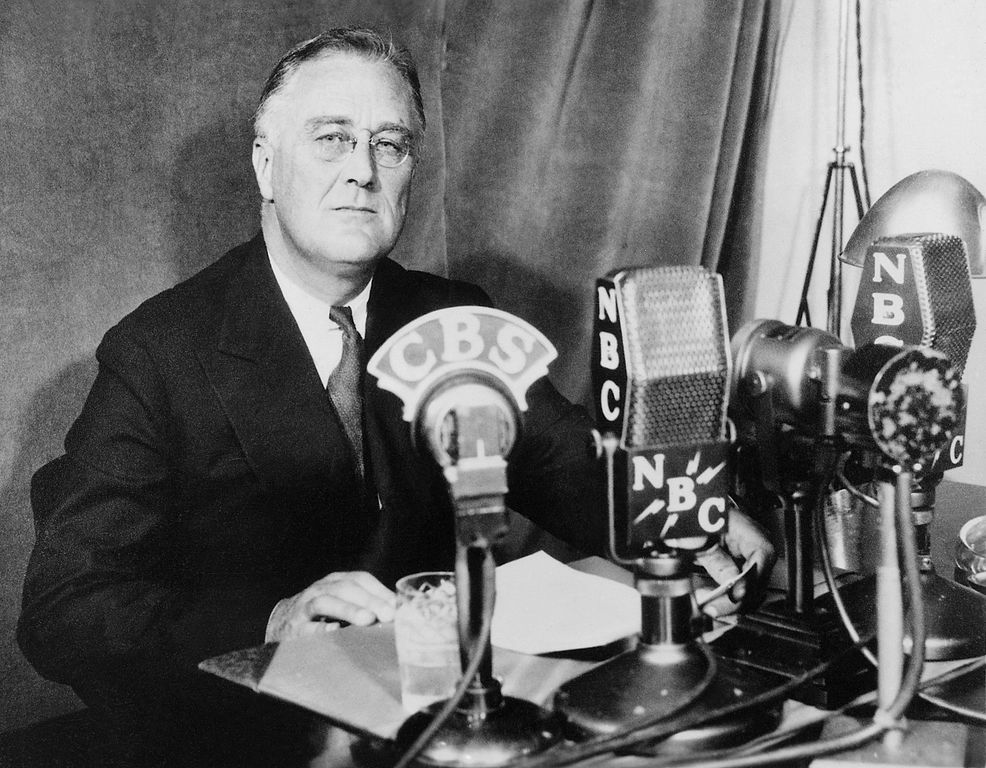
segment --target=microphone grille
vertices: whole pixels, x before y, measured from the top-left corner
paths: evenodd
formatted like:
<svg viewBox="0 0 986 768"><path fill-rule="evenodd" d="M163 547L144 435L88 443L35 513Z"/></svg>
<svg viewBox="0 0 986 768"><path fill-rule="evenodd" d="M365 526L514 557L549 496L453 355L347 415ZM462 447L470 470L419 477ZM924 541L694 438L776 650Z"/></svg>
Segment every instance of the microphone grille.
<svg viewBox="0 0 986 768"><path fill-rule="evenodd" d="M966 249L962 238L948 234L932 233L905 236L901 238L919 247L915 249L915 275L918 283L924 282L924 291L919 286L918 297L922 305L922 314L932 319L926 325L923 344L947 355L961 374L967 361L976 324L975 313Z"/></svg>
<svg viewBox="0 0 986 768"><path fill-rule="evenodd" d="M621 290L625 321L629 386L628 420L625 441L628 446L671 445L723 439L726 433L726 415L731 359L729 353L721 277L701 267L676 266L625 270L616 277Z"/></svg>

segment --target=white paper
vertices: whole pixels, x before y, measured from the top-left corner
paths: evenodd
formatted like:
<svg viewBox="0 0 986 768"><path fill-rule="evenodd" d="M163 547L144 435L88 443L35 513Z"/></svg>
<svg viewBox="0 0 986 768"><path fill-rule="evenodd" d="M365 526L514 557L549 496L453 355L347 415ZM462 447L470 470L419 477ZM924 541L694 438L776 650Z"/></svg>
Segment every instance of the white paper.
<svg viewBox="0 0 986 768"><path fill-rule="evenodd" d="M527 654L540 654L601 646L637 634L640 630L640 595L634 588L603 577L580 572L556 560L542 551L500 566L496 570L496 598L492 626L492 643L496 646Z"/></svg>

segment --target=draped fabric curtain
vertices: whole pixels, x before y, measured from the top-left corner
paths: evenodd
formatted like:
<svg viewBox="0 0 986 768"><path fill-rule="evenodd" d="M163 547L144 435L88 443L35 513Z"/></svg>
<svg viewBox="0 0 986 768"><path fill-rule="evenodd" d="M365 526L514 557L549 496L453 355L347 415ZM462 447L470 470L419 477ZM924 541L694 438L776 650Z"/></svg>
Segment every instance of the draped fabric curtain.
<svg viewBox="0 0 986 768"><path fill-rule="evenodd" d="M251 116L267 72L286 48L332 25L366 24L390 31L410 47L419 64L429 125L404 233L394 255L403 264L480 282L503 308L533 323L555 343L561 355L550 371L558 387L573 400L588 402L592 283L613 267L632 264L704 264L725 274L730 323L745 318L756 264L761 146L776 23L768 0L214 0L5 0L0 16L0 203L0 257L6 269L0 288L0 343L7 364L0 369L0 506L10 513L0 517L0 672L11 694L0 710L0 728L50 714L73 697L41 681L13 646L13 631L25 565L34 533L28 495L30 475L59 451L68 426L78 413L94 375L93 350L104 332L141 301L203 267L258 230L259 197L250 164Z"/></svg>
<svg viewBox="0 0 986 768"><path fill-rule="evenodd" d="M568 397L588 403L590 334L594 280L613 268L631 265L702 265L724 273L730 327L747 318L755 269L760 175L767 87L776 38L770 6L760 0L730 3L654 0L543 2L475 0L448 6L441 88L446 166L445 199L448 272L475 281L489 289L498 305L534 323L558 346L560 355L551 374Z"/></svg>
<svg viewBox="0 0 986 768"><path fill-rule="evenodd" d="M767 106L777 27L770 5L760 0L731 3L639 0L526 3L521 0L473 0L448 7L440 88L444 135L447 272L485 286L498 306L533 323L556 344L560 356L552 366L552 378L566 396L590 406L590 349L595 279L617 267L636 265L703 265L724 275L729 327L737 327L750 311L755 274ZM540 548L564 558L576 554L519 518L514 520L502 556L509 557Z"/></svg>

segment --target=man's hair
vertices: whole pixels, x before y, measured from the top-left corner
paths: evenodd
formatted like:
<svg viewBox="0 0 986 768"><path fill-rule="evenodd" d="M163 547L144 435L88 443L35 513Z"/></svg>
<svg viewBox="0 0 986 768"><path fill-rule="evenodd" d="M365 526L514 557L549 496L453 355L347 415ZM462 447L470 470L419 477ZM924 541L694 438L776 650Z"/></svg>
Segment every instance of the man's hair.
<svg viewBox="0 0 986 768"><path fill-rule="evenodd" d="M418 121L418 133L424 132L425 118L420 84L415 63L407 49L373 29L361 27L342 27L328 30L315 37L297 45L285 54L277 63L266 80L253 121L255 135L261 135L261 122L265 115L270 99L282 90L290 78L303 63L334 53L345 53L359 56L367 60L390 64L410 88L415 115Z"/></svg>

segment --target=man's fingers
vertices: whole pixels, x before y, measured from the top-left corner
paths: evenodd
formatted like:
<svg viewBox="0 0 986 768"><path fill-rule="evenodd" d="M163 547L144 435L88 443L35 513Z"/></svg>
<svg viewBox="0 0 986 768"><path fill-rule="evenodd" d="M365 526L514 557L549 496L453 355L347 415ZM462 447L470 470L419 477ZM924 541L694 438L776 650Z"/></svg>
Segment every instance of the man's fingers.
<svg viewBox="0 0 986 768"><path fill-rule="evenodd" d="M348 622L355 625L364 626L371 624L378 620L385 622L393 620L394 608L390 601L368 592L358 583L351 581L342 581L321 587L306 601L305 610L309 618L323 616Z"/></svg>
<svg viewBox="0 0 986 768"><path fill-rule="evenodd" d="M701 608L702 612L711 617L714 618L731 614L737 611L739 607L739 603L731 600L727 594L720 594L716 597L712 597L712 591L700 588L696 592L696 598Z"/></svg>
<svg viewBox="0 0 986 768"><path fill-rule="evenodd" d="M311 586L310 589L314 597L328 594L338 597L371 610L380 621L387 622L393 620L397 596L372 575L364 571L331 573Z"/></svg>
<svg viewBox="0 0 986 768"><path fill-rule="evenodd" d="M746 562L753 561L757 562L757 578L763 580L768 576L776 558L776 553L764 529L753 520L735 507L730 510L729 527L725 537L725 543L728 549L732 554Z"/></svg>
<svg viewBox="0 0 986 768"><path fill-rule="evenodd" d="M363 588L368 593L377 598L392 609L396 606L396 595L371 574L364 571L353 572L353 580Z"/></svg>
<svg viewBox="0 0 986 768"><path fill-rule="evenodd" d="M718 546L700 555L696 560L718 584L724 584L739 575L740 571L733 559L721 548Z"/></svg>

